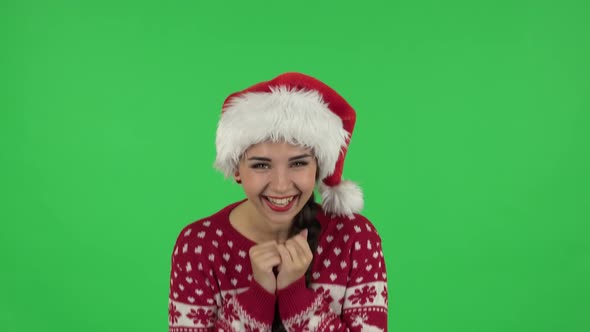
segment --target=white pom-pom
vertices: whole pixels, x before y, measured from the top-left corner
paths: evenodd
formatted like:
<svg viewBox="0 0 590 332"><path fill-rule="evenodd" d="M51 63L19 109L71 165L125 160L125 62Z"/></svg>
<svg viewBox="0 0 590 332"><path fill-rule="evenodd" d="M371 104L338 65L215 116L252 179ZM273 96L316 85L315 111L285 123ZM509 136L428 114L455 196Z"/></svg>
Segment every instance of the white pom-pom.
<svg viewBox="0 0 590 332"><path fill-rule="evenodd" d="M326 213L339 216L346 216L354 220L354 213L359 213L362 209L364 205L363 195L361 189L356 183L349 181L343 181L336 186L331 187L326 185L322 182L320 182L319 191L322 197L322 207Z"/></svg>

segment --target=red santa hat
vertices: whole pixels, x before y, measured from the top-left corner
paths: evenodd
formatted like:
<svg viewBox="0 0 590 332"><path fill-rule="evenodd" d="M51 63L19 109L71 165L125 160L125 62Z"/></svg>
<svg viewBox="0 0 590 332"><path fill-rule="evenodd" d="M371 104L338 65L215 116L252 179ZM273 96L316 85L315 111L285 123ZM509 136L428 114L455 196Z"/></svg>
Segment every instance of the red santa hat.
<svg viewBox="0 0 590 332"><path fill-rule="evenodd" d="M262 82L228 96L223 105L222 113L217 130L216 143L217 154L214 166L229 177L235 174L240 157L252 145L267 141L281 141L312 148L319 166L319 179L318 188L322 198L322 205L325 212L334 215L347 216L351 218L363 208L363 200L362 191L355 183L342 180L344 161L356 118L355 110L336 91L317 79L300 73L285 73L269 81Z"/></svg>

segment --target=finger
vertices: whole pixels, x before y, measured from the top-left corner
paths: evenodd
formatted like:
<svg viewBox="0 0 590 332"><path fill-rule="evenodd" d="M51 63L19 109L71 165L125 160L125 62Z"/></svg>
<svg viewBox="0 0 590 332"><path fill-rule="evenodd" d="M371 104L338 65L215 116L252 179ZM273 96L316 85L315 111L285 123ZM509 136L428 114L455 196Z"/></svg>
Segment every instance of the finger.
<svg viewBox="0 0 590 332"><path fill-rule="evenodd" d="M249 253L251 258L266 254L267 253L278 253L276 249L277 244L273 242L269 243L262 246L258 246L254 247L251 248Z"/></svg>
<svg viewBox="0 0 590 332"><path fill-rule="evenodd" d="M277 242L276 240L271 240L273 241L269 241L258 244L257 246L263 248L268 248L276 246Z"/></svg>
<svg viewBox="0 0 590 332"><path fill-rule="evenodd" d="M297 248L300 246L294 241L290 240L286 242L285 246L296 264L299 265L303 262L305 258L303 255L303 251Z"/></svg>
<svg viewBox="0 0 590 332"><path fill-rule="evenodd" d="M263 264L266 260L275 259L280 259L280 255L279 255L278 251L276 252L270 252L262 253L253 257L251 257L251 261L255 262L258 264Z"/></svg>
<svg viewBox="0 0 590 332"><path fill-rule="evenodd" d="M268 271L281 262L281 258L276 247L272 249L261 250L257 251L258 250L253 250L250 254L250 258L251 264L253 269L261 269L265 271Z"/></svg>
<svg viewBox="0 0 590 332"><path fill-rule="evenodd" d="M262 255L273 254L278 254L278 252L276 248L276 245L271 246L273 247L259 248L255 249L257 250L251 250L250 255L252 257L258 257Z"/></svg>
<svg viewBox="0 0 590 332"><path fill-rule="evenodd" d="M294 236L293 241L297 243L298 247L301 249L301 253L302 257L304 257L308 260L309 260L313 258L313 254L306 239L305 239L299 235L295 237Z"/></svg>
<svg viewBox="0 0 590 332"><path fill-rule="evenodd" d="M277 262L280 263L281 259L280 255L279 255L278 251L274 252L270 252L262 253L261 254L254 257L251 257L251 261L260 266L269 266L269 265L273 266L277 264Z"/></svg>
<svg viewBox="0 0 590 332"><path fill-rule="evenodd" d="M276 240L271 240L273 241L268 241L257 244L251 247L254 248L263 248L272 246L276 244L277 243Z"/></svg>
<svg viewBox="0 0 590 332"><path fill-rule="evenodd" d="M282 259L279 258L275 259L271 260L273 261L268 261L262 266L257 266L252 268L253 272L260 271L258 272L268 273L272 273L274 268L280 265L281 264L281 260Z"/></svg>
<svg viewBox="0 0 590 332"><path fill-rule="evenodd" d="M299 234L300 235L306 240L307 240L308 233L308 229L306 228L302 230Z"/></svg>
<svg viewBox="0 0 590 332"><path fill-rule="evenodd" d="M279 252L275 247L272 251L268 251L260 254L259 257L262 259L270 257L280 257Z"/></svg>
<svg viewBox="0 0 590 332"><path fill-rule="evenodd" d="M276 247L277 243L276 241L268 241L251 247L250 250L250 252L263 252L275 247Z"/></svg>
<svg viewBox="0 0 590 332"><path fill-rule="evenodd" d="M285 245L278 245L278 247L277 248L281 258L281 264L293 265L293 258L288 250Z"/></svg>
<svg viewBox="0 0 590 332"><path fill-rule="evenodd" d="M275 256L273 257L268 259L264 261L263 265L261 266L264 270L265 271L271 271L275 266L279 266L281 264L282 260L279 256Z"/></svg>

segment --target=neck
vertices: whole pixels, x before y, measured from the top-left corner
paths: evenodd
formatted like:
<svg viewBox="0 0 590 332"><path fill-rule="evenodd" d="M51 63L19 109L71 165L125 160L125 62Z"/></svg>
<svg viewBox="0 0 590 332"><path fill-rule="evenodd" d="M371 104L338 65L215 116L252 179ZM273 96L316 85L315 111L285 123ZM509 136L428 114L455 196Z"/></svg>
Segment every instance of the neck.
<svg viewBox="0 0 590 332"><path fill-rule="evenodd" d="M230 214L230 222L237 231L249 239L257 243L276 241L279 243L284 243L288 238L288 236L291 225L284 227L274 227L261 219L255 208L247 200L233 210Z"/></svg>

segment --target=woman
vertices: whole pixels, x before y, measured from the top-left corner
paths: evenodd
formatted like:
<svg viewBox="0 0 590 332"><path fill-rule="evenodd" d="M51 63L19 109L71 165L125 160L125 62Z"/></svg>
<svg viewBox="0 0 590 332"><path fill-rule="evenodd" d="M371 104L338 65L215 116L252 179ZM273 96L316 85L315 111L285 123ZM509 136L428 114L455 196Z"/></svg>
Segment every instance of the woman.
<svg viewBox="0 0 590 332"><path fill-rule="evenodd" d="M170 332L191 331L387 331L387 289L385 267L380 237L371 223L358 213L363 207L362 193L355 184L341 179L345 156L355 121L355 111L338 93L317 79L298 73L286 73L266 82L260 83L229 96L224 103L216 140L217 154L215 166L227 176L231 176L243 187L246 199L229 205L213 215L190 224L181 231L173 251L169 303L169 328ZM322 196L322 206L315 203L313 192L317 182Z"/></svg>

